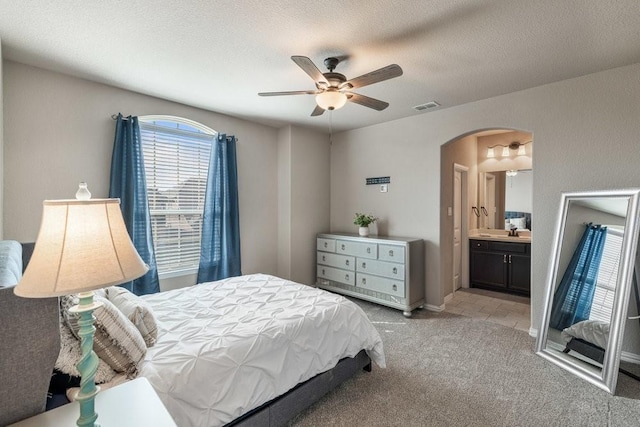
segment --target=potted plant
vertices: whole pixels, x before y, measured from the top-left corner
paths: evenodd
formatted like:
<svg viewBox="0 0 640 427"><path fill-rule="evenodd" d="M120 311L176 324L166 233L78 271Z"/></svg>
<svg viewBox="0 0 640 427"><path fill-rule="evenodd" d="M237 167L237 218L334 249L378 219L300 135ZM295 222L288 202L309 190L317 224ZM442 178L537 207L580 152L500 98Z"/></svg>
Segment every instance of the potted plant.
<svg viewBox="0 0 640 427"><path fill-rule="evenodd" d="M369 225L377 220L378 218L374 216L360 213L356 213L354 219L354 224L359 226L359 235L365 237L369 235Z"/></svg>

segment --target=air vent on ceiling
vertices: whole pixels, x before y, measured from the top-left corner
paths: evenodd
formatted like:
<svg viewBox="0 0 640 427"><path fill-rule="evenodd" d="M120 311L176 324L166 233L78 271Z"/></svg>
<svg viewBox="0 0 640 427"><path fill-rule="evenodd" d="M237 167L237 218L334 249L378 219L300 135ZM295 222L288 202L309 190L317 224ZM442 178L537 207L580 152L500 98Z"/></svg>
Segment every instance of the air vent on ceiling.
<svg viewBox="0 0 640 427"><path fill-rule="evenodd" d="M436 108L440 106L441 105L434 101L432 101L419 105L415 106L412 108L418 111L422 111Z"/></svg>

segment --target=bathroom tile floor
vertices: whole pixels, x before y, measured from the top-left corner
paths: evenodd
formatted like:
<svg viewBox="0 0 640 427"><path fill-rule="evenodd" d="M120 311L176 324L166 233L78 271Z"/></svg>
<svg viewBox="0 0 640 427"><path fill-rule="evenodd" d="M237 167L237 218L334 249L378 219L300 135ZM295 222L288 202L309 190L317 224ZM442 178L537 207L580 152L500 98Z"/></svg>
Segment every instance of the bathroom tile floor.
<svg viewBox="0 0 640 427"><path fill-rule="evenodd" d="M528 332L530 327L530 299L526 297L472 288L464 288L455 292L454 296L445 303L445 312L481 319Z"/></svg>

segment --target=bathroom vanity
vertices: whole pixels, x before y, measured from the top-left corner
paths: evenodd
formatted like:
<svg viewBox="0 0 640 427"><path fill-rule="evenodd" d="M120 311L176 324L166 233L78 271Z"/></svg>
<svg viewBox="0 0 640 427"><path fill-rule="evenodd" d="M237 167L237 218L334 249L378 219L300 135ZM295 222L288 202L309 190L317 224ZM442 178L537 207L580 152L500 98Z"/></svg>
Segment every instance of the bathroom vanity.
<svg viewBox="0 0 640 427"><path fill-rule="evenodd" d="M469 277L470 287L479 288L528 296L530 295L531 275L531 241L530 234L521 236L506 236L506 231L501 234L475 234L469 235L469 261L470 273Z"/></svg>

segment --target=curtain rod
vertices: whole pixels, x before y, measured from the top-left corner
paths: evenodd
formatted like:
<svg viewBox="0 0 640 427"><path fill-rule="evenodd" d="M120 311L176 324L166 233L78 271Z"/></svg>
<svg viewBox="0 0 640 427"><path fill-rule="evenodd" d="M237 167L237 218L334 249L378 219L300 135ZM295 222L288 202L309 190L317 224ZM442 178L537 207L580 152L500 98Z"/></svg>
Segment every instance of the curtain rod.
<svg viewBox="0 0 640 427"><path fill-rule="evenodd" d="M118 115L116 114L112 114L111 117L113 120L117 120ZM128 120L128 118L124 116L121 118L124 120ZM239 140L240 139L236 138L236 142L239 142Z"/></svg>

